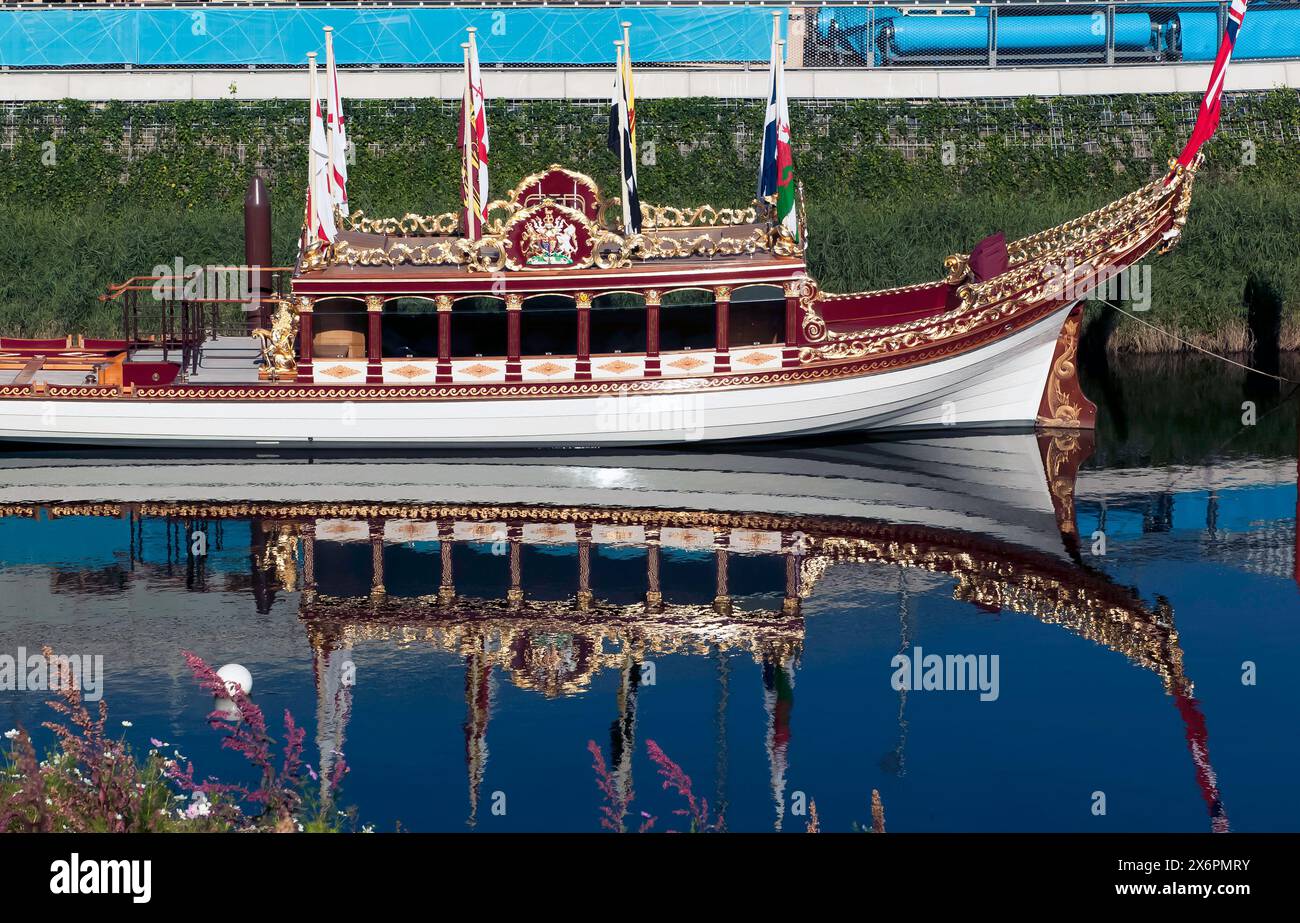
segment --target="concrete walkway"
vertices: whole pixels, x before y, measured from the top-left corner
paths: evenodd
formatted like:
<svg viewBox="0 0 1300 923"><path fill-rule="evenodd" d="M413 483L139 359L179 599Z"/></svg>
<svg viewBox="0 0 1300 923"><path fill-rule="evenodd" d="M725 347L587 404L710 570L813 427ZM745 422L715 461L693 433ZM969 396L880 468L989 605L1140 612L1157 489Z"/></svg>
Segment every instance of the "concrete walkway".
<svg viewBox="0 0 1300 923"><path fill-rule="evenodd" d="M1084 96L1132 93L1203 93L1211 66L1162 64L1042 68L923 68L788 69L787 86L791 99L887 98L900 99ZM0 70L0 101L56 100L61 99L147 101L226 99L247 100L306 97L303 69L244 69L220 70ZM716 97L761 99L766 95L766 65L759 67L637 68L636 87L638 98ZM610 76L608 69L483 69L488 98L608 100ZM464 79L459 70L418 68L342 69L340 79L346 99L439 98L453 101L461 97ZM1234 62L1227 79L1228 91L1251 91L1300 86L1300 61L1240 62Z"/></svg>

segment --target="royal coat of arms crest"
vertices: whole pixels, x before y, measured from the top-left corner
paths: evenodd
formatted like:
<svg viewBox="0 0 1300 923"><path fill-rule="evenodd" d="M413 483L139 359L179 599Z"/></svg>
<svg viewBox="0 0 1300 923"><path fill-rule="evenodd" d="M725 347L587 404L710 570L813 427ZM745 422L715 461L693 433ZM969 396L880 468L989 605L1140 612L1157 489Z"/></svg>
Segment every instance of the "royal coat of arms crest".
<svg viewBox="0 0 1300 923"><path fill-rule="evenodd" d="M537 214L526 223L521 239L523 254L528 266L573 266L578 248L577 229L575 225L553 210L548 208Z"/></svg>

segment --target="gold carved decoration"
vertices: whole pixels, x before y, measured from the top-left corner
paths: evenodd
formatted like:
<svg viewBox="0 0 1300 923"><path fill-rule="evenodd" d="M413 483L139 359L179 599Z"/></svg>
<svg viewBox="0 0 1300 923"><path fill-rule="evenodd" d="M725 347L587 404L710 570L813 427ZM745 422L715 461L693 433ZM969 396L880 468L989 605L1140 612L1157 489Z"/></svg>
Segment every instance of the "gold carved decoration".
<svg viewBox="0 0 1300 923"><path fill-rule="evenodd" d="M562 214L565 220L582 224L590 237L593 252L585 262L570 264L574 269L592 266L605 269L625 267L635 260L748 255L763 252L790 257L802 256L803 246L758 203L739 209L718 209L709 204L687 208L643 204L644 233L624 236L608 215L620 199L604 197L593 179L585 175L556 165L522 179L506 198L487 204L484 236L474 241L459 238L459 213L426 216L410 213L400 218L369 218L359 210L342 221L348 231L398 238L434 238L418 242L391 241L382 246L361 246L342 238L331 246L315 245L304 254L300 268L304 273L319 270L331 265L362 266L462 266L477 271L521 270L527 265L522 255L511 251L511 230L529 213L544 206ZM574 194L526 195L545 175L559 171L573 181ZM704 232L694 236L667 233L697 228ZM588 218L585 208L591 207L597 219ZM718 234L717 229L733 229L735 233Z"/></svg>
<svg viewBox="0 0 1300 923"><path fill-rule="evenodd" d="M288 299L278 299L276 313L272 316L270 329L260 328L254 330L251 335L258 340L262 355L264 376L270 380L278 380L282 377L292 378L296 376L297 367L295 343L299 318Z"/></svg>
<svg viewBox="0 0 1300 923"><path fill-rule="evenodd" d="M1082 318L1080 313L1072 313L1065 321L1060 337L1067 345L1052 367L1047 384L1046 396L1048 415L1038 420L1039 425L1063 428L1078 428L1083 408L1076 404L1065 386L1073 381L1077 373L1076 360Z"/></svg>
<svg viewBox="0 0 1300 923"><path fill-rule="evenodd" d="M1054 499L1058 526L1063 533L1073 535L1077 529L1075 517L1075 488L1077 477L1078 458L1082 451L1078 433L1058 432L1051 433L1045 454L1044 465L1050 491Z"/></svg>
<svg viewBox="0 0 1300 923"><path fill-rule="evenodd" d="M1163 253L1175 244L1190 205L1192 183L1201 162L1201 158L1187 171L1177 170L1092 213L1010 244L1011 266L1005 273L983 282L966 282L956 289L960 304L944 313L886 327L851 333L829 333L815 302L873 297L933 287L934 283L881 292L846 295L819 295L804 304L804 337L815 345L802 348L799 356L802 363L861 358L929 345L1003 322L1050 303L1082 300L1067 296L1070 291L1083 289L1089 279L1105 278L1159 246ZM969 277L965 255L948 258L949 284L956 285Z"/></svg>
<svg viewBox="0 0 1300 923"><path fill-rule="evenodd" d="M431 216L425 216L409 213L400 218L369 218L361 211L356 211L349 217L344 217L344 225L347 229L365 233L390 236L451 236L459 231L460 213L447 213Z"/></svg>
<svg viewBox="0 0 1300 923"><path fill-rule="evenodd" d="M384 300L381 296L375 295L367 295L365 301L367 312L380 313L383 311Z"/></svg>
<svg viewBox="0 0 1300 923"><path fill-rule="evenodd" d="M707 204L692 208L683 208L642 203L643 227L653 229L728 226L733 226L756 223L758 219L756 206L740 209L717 209Z"/></svg>

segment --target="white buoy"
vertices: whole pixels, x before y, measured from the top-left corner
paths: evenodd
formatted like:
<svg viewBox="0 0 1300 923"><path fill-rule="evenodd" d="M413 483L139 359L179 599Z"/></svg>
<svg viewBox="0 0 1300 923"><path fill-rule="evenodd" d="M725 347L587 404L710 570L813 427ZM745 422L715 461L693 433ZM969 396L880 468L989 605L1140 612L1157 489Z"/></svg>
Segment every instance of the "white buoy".
<svg viewBox="0 0 1300 923"><path fill-rule="evenodd" d="M228 664L221 667L217 672L218 677L222 680L232 697L241 690L245 695L250 695L253 687L253 679L249 670L239 664Z"/></svg>

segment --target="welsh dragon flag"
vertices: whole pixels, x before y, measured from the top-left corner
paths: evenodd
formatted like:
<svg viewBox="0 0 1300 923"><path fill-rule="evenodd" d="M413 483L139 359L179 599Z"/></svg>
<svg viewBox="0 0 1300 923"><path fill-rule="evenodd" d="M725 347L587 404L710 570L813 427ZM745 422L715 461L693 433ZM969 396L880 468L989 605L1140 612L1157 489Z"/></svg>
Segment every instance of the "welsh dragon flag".
<svg viewBox="0 0 1300 923"><path fill-rule="evenodd" d="M758 191L760 201L775 194L777 219L797 241L800 237L795 205L795 189L788 103L784 84L783 45L779 38L779 20L774 20L772 51L770 70L770 89L766 114Z"/></svg>

